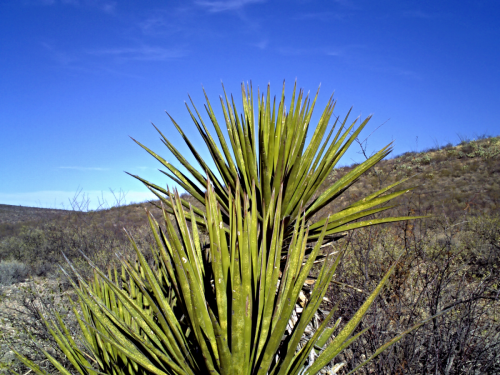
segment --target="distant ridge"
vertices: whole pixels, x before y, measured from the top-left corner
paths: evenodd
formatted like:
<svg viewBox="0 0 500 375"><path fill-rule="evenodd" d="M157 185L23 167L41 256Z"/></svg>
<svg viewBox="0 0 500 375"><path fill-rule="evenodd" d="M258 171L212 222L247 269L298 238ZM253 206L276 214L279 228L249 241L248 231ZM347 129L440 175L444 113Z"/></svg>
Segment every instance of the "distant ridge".
<svg viewBox="0 0 500 375"><path fill-rule="evenodd" d="M413 214L424 215L433 214L453 216L492 214L499 212L500 208L500 136L468 141L464 141L457 145L449 144L443 147L437 147L419 152L411 151L382 161L369 173L362 175L359 179L334 206L328 206L319 215L327 215L345 208L351 199L357 199L367 192L372 192L408 177L413 177L398 188L416 187L409 193L395 200L403 211L410 208ZM0 204L0 239L5 236L16 234L23 225L35 227L40 224L55 220L69 214L74 214L79 211L49 208L42 208ZM117 230L143 225L147 219L144 209L150 210L161 216L160 211L155 207L160 201L153 201L154 205L147 202L115 206L92 212L78 212L85 216L89 215ZM354 168L357 164L335 168L319 190L323 191ZM200 203L186 193L182 198L201 209ZM409 212L400 212L403 216Z"/></svg>
<svg viewBox="0 0 500 375"><path fill-rule="evenodd" d="M6 223L13 224L43 220L50 220L64 214L71 212L71 210L45 208L31 207L12 205L0 204L0 224Z"/></svg>

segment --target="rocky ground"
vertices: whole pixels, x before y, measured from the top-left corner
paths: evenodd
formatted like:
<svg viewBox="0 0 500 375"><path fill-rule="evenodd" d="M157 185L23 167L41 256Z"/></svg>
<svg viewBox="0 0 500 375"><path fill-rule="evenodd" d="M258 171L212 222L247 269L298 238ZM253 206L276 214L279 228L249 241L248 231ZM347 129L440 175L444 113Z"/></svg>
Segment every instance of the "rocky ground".
<svg viewBox="0 0 500 375"><path fill-rule="evenodd" d="M51 365L40 352L41 348L57 358L63 354L58 352L57 346L41 319L40 312L55 309L69 322L70 327L77 328L72 324L76 323L66 298L72 292L62 290L60 282L55 278L34 278L34 279L2 287L0 291L0 334L2 338L0 342L0 374L7 373L9 367L17 371L26 370L15 354L14 349L49 370Z"/></svg>

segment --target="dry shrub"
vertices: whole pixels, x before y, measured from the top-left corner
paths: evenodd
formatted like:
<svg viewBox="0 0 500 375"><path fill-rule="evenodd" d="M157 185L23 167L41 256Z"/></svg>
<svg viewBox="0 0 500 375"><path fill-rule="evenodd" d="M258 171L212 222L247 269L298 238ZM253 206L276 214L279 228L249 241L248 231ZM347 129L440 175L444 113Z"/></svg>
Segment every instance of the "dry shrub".
<svg viewBox="0 0 500 375"><path fill-rule="evenodd" d="M28 274L28 269L26 265L16 260L9 260L5 261L0 261L0 287L4 286L8 286L14 283L16 283L24 280Z"/></svg>
<svg viewBox="0 0 500 375"><path fill-rule="evenodd" d="M347 361L346 372L354 367L361 358L368 357L383 343L414 324L448 307L454 307L450 313L440 317L408 335L360 372L367 374L483 374L500 372L500 323L498 319L500 284L500 217L496 216L468 218L468 221L458 218L453 222L445 218L362 230L336 246L345 247L349 251L337 280L365 291L371 290L390 264L401 255L399 265L386 288L358 329L372 326L362 340L357 341L343 359ZM341 305L346 307L337 314L347 320L367 296L352 289L332 286L328 296L333 301L342 300Z"/></svg>
<svg viewBox="0 0 500 375"><path fill-rule="evenodd" d="M7 369L24 374L29 370L15 355L12 349L14 349L36 363L50 374L59 373L46 358L41 349L46 351L66 366L71 366L69 361L59 347L42 320L42 316L55 316L56 311L66 323L70 334L73 339L80 343L81 332L76 319L66 297L74 293L70 290L64 291L63 285L57 280L52 280L36 278L30 282L19 283L2 289L0 296L0 332L2 332L2 338L0 342L0 373L6 373Z"/></svg>

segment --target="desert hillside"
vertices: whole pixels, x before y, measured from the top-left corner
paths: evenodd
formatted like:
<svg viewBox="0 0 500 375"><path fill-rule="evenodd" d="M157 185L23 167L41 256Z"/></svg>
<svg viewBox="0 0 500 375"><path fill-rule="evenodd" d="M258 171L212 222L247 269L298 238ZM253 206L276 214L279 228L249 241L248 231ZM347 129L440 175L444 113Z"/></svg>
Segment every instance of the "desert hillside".
<svg viewBox="0 0 500 375"><path fill-rule="evenodd" d="M407 177L411 178L402 186L415 188L408 194L404 196L404 201L412 204L419 214L460 213L462 211L476 215L500 211L500 137L492 137L460 143L454 146L450 144L443 147L430 149L419 152L408 152L382 161L369 173L361 177L359 181L350 188L347 195L355 199L367 193L391 184ZM0 228L8 226L15 232L23 226L35 226L48 221L55 221L72 214L96 217L102 222L115 227L123 227L141 225L144 219L144 208L155 209L150 203L122 205L121 206L89 213L76 213L72 211L0 204ZM324 189L332 182L346 174L354 165L334 169L322 189ZM7 231L0 229L0 238L7 236ZM329 207L329 210L338 210L340 207Z"/></svg>
<svg viewBox="0 0 500 375"><path fill-rule="evenodd" d="M329 205L317 214L323 217L343 209L349 202L408 177L398 189L413 189L396 200L398 205L386 212L392 216L427 215L425 219L375 226L352 232L334 244L332 251L345 251L345 256L327 293L322 309L327 312L338 302L340 307L333 318L349 319L361 305L370 291L374 289L390 265L398 261L395 272L357 330L371 329L341 357L346 364L343 374L353 369L360 357L369 357L377 347L415 324L448 307L451 312L411 333L375 360L360 373L367 374L487 374L500 373L500 269L500 137L491 137L418 152L410 152L384 160L350 187L342 198ZM123 205L103 210L84 212L0 205L0 308L1 328L11 333L0 338L0 365L22 373L29 371L15 357L10 349L14 347L38 363L46 362L37 348L38 343L62 362L69 363L39 319L39 308L57 309L67 319L75 337L80 334L78 326L60 297L72 293L68 279L62 276L58 265L68 266L62 254L71 260L74 269L85 278L92 278L92 272L83 254L103 270L118 263L116 254L133 259L134 254L124 229L134 238L139 249L153 261L149 248L153 242L144 209L151 210L156 218L162 218L156 202L146 202L141 204ZM355 165L334 169L319 192L350 171ZM194 204L193 197L184 196ZM34 287L40 294L32 293Z"/></svg>

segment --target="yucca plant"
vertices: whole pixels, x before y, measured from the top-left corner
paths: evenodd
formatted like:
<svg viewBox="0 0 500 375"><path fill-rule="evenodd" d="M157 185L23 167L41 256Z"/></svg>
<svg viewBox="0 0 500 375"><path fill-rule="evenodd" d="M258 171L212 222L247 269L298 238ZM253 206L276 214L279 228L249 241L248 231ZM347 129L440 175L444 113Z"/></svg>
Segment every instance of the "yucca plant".
<svg viewBox="0 0 500 375"><path fill-rule="evenodd" d="M237 183L235 191L228 191L229 221L227 227L223 222L223 214L213 187L209 182L205 196L206 212L204 224L209 236L208 248L204 251L196 222L187 222L178 193L169 194L173 219L164 211L164 228L149 214L149 222L157 244L152 250L155 265L151 266L132 240L137 256L137 263L123 260L120 276L116 269L105 274L95 267L95 279L89 284L79 276L79 285L74 285L81 307L72 306L83 333L85 347L77 346L59 315L45 322L62 350L80 374L315 374L368 329L353 333L390 274L390 270L356 314L345 325L338 320L332 325L328 325L336 309L332 310L304 347L296 350L306 327L319 307L343 254L332 255L323 263L310 297L292 330L287 329L301 291L318 255L329 225L324 225L310 254L306 257L309 235L305 210L300 210L288 243L284 243L286 224L280 218L283 207L283 190L272 193L274 203L259 227L257 218L259 213L255 186L250 196L243 193ZM62 374L72 374L46 352L46 356ZM38 375L47 373L35 364L21 357ZM280 254L283 247L287 249L285 267L280 270ZM321 352L313 363L307 363L312 349Z"/></svg>
<svg viewBox="0 0 500 375"><path fill-rule="evenodd" d="M276 97L272 98L269 84L265 96L258 91L258 105L255 109L252 85L241 85L243 112L239 114L234 98L229 99L223 87L224 97L219 98L224 119L219 123L205 91L205 111L217 135L213 137L200 113L191 99L192 109L186 104L188 112L207 148L204 155L212 157L209 165L174 119L167 114L199 165L198 169L190 163L154 124L165 146L185 169L187 174L141 143L136 141L143 148L160 162L167 170L161 172L187 192L203 207L205 203L204 189L208 180L212 181L218 202L221 208L223 222L227 225L229 220L229 191L234 191L238 184L244 193L251 197L251 188L255 185L255 197L258 211L257 220L260 226L268 214L273 222L275 213L271 211L276 204L277 195L272 193L281 188L283 192L283 208L278 219L283 220L285 227L284 238L287 245L300 211L305 210L304 218L309 230L308 241L317 241L325 224L326 230L323 246L344 237L348 231L373 225L417 218L413 217L373 217L378 213L391 209L395 205L383 205L391 200L412 190L406 189L388 192L408 179L401 180L372 193L368 193L359 200L342 209L337 209L335 203L355 182L391 152L392 146L388 145L324 189L322 193L317 193L336 166L371 118L371 115L357 125L359 118L348 124L350 110L342 121L332 117L336 102L330 97L308 142L308 133L319 90L312 100L294 85L289 110L285 105L285 84L283 83L280 100L276 104ZM145 184L164 204L168 212L173 213L167 189L135 175L131 175ZM187 219L203 224L204 210L195 208L191 209L188 200L181 200ZM326 218L321 218L321 210L328 206L335 211ZM227 131L227 138L223 133L221 123ZM325 255L320 255L318 261L325 259ZM288 251L284 245L282 256ZM210 164L215 166L217 170L211 170ZM308 247L306 253L310 252L313 247Z"/></svg>
<svg viewBox="0 0 500 375"><path fill-rule="evenodd" d="M342 178L334 182L318 196L318 190L369 121L370 115L356 127L358 118L348 125L349 112L342 122L337 118L331 123L335 102L331 96L308 143L307 138L309 127L319 90L312 102L294 87L288 112L285 106L285 85L283 84L280 103L276 104L276 98L272 98L269 85L266 96L258 94L258 107L255 111L252 87L242 85L242 103L243 113L239 114L234 99L229 100L224 89L224 96L220 100L229 142L224 135L206 94L206 112L217 134L218 145L192 101L193 109L186 105L192 119L207 147L208 152L217 170L212 170L174 119L169 117L199 165L198 169L189 162L156 126L162 141L190 176L141 143L136 142L159 161L168 171L161 171L175 182L201 204L205 205L204 189L209 178L212 181L225 225L229 222L229 191L234 191L238 183L247 195L251 195L251 188L255 183L258 214L257 220L261 222L270 213L272 221L276 212L269 212L270 208L276 206L277 195L271 194L282 186L284 205L279 218L286 223L285 238L291 234L299 212L305 206L305 219L309 226L309 240L316 241L325 223L327 223L326 238L339 238L345 231L377 224L412 219L408 217L389 217L365 220L359 220L394 207L381 205L410 190L406 189L386 194L406 179L367 195L326 219L315 220L313 216L336 200L365 173L390 153L392 149L390 144L353 169ZM172 213L167 190L136 175L131 175L144 183L165 204L168 211ZM194 208L191 215L187 200L181 200L188 219L203 223L204 210Z"/></svg>
<svg viewBox="0 0 500 375"><path fill-rule="evenodd" d="M95 279L89 282L78 276L79 284L74 286L79 299L79 308L73 307L83 333L84 345L80 346L73 340L60 317L46 318L46 323L60 347L80 374L315 374L334 359L366 330L356 331L357 326L390 275L392 267L354 316L344 325L339 319L332 325L330 321L336 310L332 309L306 343L299 345L306 329L317 312L343 254L322 255L324 243L337 239L346 231L371 225L409 219L410 217L366 218L391 207L381 205L407 191L388 192L395 184L373 193L324 219L314 221L314 215L337 198L362 175L391 151L387 146L316 196L317 190L369 120L354 129L356 121L346 128L347 116L334 135L337 119L323 142L335 104L331 98L307 146L306 137L316 98L311 105L300 90L296 101L294 89L289 113L284 106L284 88L279 105L272 104L269 87L266 98L259 96L257 127L255 119L252 89L248 88L243 94L243 114L239 117L234 101L220 99L232 149L227 144L208 100L206 108L222 148L222 153L196 110L197 118L189 111L206 144L218 171L212 171L176 123L174 123L201 166L202 172L195 169L162 134L163 142L193 177L190 178L157 154L143 146L170 171L165 173L201 203L205 209L195 208L178 194L138 177L161 199L163 218L161 226L149 213L149 222L156 242L152 250L153 265L148 263L131 238L138 257L136 261L122 259L122 271L111 270L106 274L95 267ZM322 257L323 263L309 296L299 311L297 307L301 291L314 265ZM361 366L409 331L397 336L376 351ZM46 352L47 357L61 373L71 374ZM21 357L37 374L45 373L37 365ZM200 228L208 237L204 243L201 239ZM313 350L318 358L311 359Z"/></svg>

